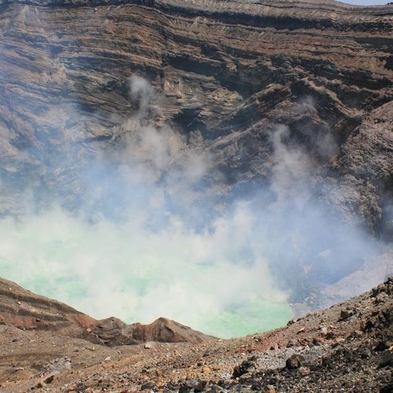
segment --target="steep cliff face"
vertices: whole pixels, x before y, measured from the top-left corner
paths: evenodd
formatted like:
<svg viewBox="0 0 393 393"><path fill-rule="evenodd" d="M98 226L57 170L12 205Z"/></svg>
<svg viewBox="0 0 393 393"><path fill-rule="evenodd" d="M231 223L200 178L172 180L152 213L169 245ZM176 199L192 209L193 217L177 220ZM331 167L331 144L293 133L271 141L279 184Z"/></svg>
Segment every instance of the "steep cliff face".
<svg viewBox="0 0 393 393"><path fill-rule="evenodd" d="M293 142L307 146L318 166L332 167L330 160L336 156L334 171L351 173L352 155L360 141L355 137L374 111L392 100L392 7L352 7L331 1L317 2L250 2L246 4L234 1L207 2L169 1L102 2L98 1L46 2L20 1L1 3L1 145L3 194L18 196L30 182L38 192L47 191L69 196L78 192L78 165L82 165L86 154L100 150L114 140L123 138L126 131L120 127L126 119L134 117L140 104L130 98L128 79L135 72L150 81L159 94L154 97L149 118L158 126L169 122L188 136L199 133L222 158L218 165L231 169L228 181L235 182L245 178L258 180L270 172L268 131L276 124L288 125ZM352 173L361 184L357 187L386 187L392 169L388 162L377 175ZM368 142L371 149L391 148L391 124L382 121L377 127L385 137L378 137L375 132ZM373 220L367 212L380 206L358 206L362 202L354 201L355 208L365 210L366 221ZM324 149L326 135L339 145L339 149ZM15 212L15 198L2 204ZM15 181L15 174L21 174L23 181ZM64 156L69 166L64 167Z"/></svg>
<svg viewBox="0 0 393 393"><path fill-rule="evenodd" d="M370 8L352 7L333 2L316 3L311 1L250 3L246 5L236 2L110 2L38 2L3 2L1 16L1 58L2 98L1 113L3 186L10 192L20 193L23 189L15 179L16 172L33 182L47 189L58 188L67 194L75 193L78 181L77 168L86 151L97 151L119 136L119 124L136 114L138 103L130 99L128 79L135 72L148 79L159 93L160 110L150 114L158 126L170 121L184 134L201 133L213 149L222 152L222 167L233 161L231 174L236 182L247 173L248 177L258 178L269 170L270 163L261 164L270 150L266 141L267 129L277 123L288 125L294 140L311 150L316 161L325 165L337 151L325 152L317 149L328 132L339 145L344 165L334 166L339 172L350 170L352 162L343 146L373 110L392 100L392 6ZM387 163L386 167L376 180L385 184L391 168ZM378 129L387 128L388 137L381 142L391 146L389 125L379 124ZM66 157L67 146L69 150L67 159L68 169L58 157ZM302 100L311 98L312 105L302 105ZM364 151L364 157L374 158Z"/></svg>
<svg viewBox="0 0 393 393"><path fill-rule="evenodd" d="M88 171L97 166L98 158L106 154L117 166L109 177L122 170L125 160L139 163L145 159L140 150L142 137L136 130L151 127L160 131L170 128L183 143L175 151L199 151L210 157L209 170L197 184L212 199L224 204L247 190L248 196L262 188L268 189L259 203L276 209L284 199L297 201L297 195L308 190L315 203L334 208L329 220L360 222L370 233L388 239L392 232L391 203L393 134L392 130L393 100L393 6L354 7L333 1L215 1L42 1L1 1L0 10L0 109L1 215L21 217L28 209L41 210L56 202L73 211L90 203ZM284 173L284 181L293 184L289 189L277 181L277 172ZM161 173L154 181L161 182L165 174ZM166 163L167 167L181 165L177 162ZM349 273L344 269L335 279ZM124 200L118 197L115 202L120 206ZM200 192L194 202L201 203Z"/></svg>

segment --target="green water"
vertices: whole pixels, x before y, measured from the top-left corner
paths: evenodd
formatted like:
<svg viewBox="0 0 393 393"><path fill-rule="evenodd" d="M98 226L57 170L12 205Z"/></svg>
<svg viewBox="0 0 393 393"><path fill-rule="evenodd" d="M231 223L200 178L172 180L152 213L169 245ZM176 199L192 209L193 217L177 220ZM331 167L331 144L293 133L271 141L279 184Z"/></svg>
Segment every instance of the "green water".
<svg viewBox="0 0 393 393"><path fill-rule="evenodd" d="M209 334L224 338L250 334L284 325L292 316L286 297L272 285L266 261L258 257L255 250L249 251L246 262L241 255L246 243L235 244L233 231L238 232L241 228L233 227L232 222L222 224L213 234L195 234L176 222L164 232L152 233L144 231L140 226L130 222L120 227L108 222L89 225L56 209L43 215L27 217L22 224L11 220L1 222L0 264L1 276L15 281L22 286L35 292L64 302L96 318L116 316L129 323L136 322L149 323L162 315Z"/></svg>

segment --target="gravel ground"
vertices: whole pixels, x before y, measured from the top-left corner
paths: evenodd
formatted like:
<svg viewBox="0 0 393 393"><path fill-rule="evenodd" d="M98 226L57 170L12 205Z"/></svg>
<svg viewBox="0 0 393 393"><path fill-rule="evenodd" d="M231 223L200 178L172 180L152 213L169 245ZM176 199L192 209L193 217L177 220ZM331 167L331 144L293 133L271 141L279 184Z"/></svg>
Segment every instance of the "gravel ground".
<svg viewBox="0 0 393 393"><path fill-rule="evenodd" d="M170 393L179 392L334 392L393 392L393 333L392 329L393 313L393 279L389 279L372 291L343 303L296 320L290 321L286 327L261 334L230 340L214 340L200 344L179 343L175 344L156 343L110 348L78 339L72 339L57 335L55 331L25 331L9 326L0 326L1 334L2 360L0 366L0 389L2 393L31 392L75 392L96 393L101 392L124 393L141 391Z"/></svg>

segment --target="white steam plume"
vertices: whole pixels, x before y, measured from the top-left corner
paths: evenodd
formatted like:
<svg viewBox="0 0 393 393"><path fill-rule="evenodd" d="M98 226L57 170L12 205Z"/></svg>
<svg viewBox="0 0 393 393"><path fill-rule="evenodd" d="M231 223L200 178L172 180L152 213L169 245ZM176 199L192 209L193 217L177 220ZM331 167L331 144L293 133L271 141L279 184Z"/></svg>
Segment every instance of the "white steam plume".
<svg viewBox="0 0 393 393"><path fill-rule="evenodd" d="M365 258L376 253L376 245L361 231L339 223L334 217L336 212L323 206L313 194L313 170L311 158L302 150L289 143L289 130L284 126L278 126L272 136L274 152L271 183L254 194L228 203L220 211L214 204L209 182L218 182L221 175L214 170L214 157L201 147L197 149L188 146L183 136L168 126L157 128L153 124L155 92L146 80L135 76L130 78L130 100L138 103L136 112L119 125L121 141L94 159L83 174L81 205L72 214L57 206L39 214L29 214L19 224L10 219L3 221L1 226L0 265L4 275L31 289L66 302L97 318L115 315L129 322L149 322L161 316L169 317L208 333L228 337L264 330L284 324L292 316L287 300L286 286L294 290L299 298L314 284L333 282L364 263ZM309 286L302 292L305 280Z"/></svg>
<svg viewBox="0 0 393 393"><path fill-rule="evenodd" d="M0 249L0 261L4 274L31 289L66 302L98 318L115 314L129 322L149 322L160 316L172 318L206 332L225 337L263 330L285 323L291 315L285 294L275 286L270 276L268 262L260 253L261 244L253 236L254 219L247 202L236 203L221 216L210 203L209 189L204 183L205 177L215 178L212 158L206 151L193 149L188 146L183 136L167 126L157 129L150 120L153 107L154 91L147 81L139 77L131 77L130 82L130 99L139 102L137 113L119 125L122 135L122 145L105 151L91 163L83 175L84 192L77 212L69 213L59 207L25 217L21 224L6 219L1 227L3 243Z"/></svg>
<svg viewBox="0 0 393 393"><path fill-rule="evenodd" d="M310 157L298 146L290 148L287 144L282 141L289 138L289 128L283 125L278 125L274 131L272 138L273 140L273 164L272 171L271 190L277 195L277 205L288 203L288 201L299 202L304 201L309 195L309 183L312 169Z"/></svg>

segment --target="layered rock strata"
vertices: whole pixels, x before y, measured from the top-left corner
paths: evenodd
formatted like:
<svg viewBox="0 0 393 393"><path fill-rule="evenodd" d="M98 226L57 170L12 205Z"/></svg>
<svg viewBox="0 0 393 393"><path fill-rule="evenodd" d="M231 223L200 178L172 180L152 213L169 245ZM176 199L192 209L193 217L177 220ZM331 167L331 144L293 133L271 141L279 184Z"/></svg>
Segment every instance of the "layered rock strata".
<svg viewBox="0 0 393 393"><path fill-rule="evenodd" d="M169 343L182 342L200 343L214 339L213 338L166 318L160 318L148 325L137 323L129 325L114 317L101 320L97 320L63 303L33 293L6 279L0 279L0 325L13 326L23 330L51 331L69 338L80 338L95 343L111 347L119 345L133 345L146 343L151 341Z"/></svg>
<svg viewBox="0 0 393 393"><path fill-rule="evenodd" d="M233 184L241 180L259 181L270 174L272 149L269 133L276 123L289 126L292 140L311 150L316 165L331 170L329 176L344 175L336 186L339 190L349 183L357 191L370 196L364 201L354 195L349 207L362 214L365 222L376 230L383 224L383 208L376 198L379 193L386 194L391 184L392 163L383 152L392 149L391 123L379 117L391 112L393 69L392 39L393 15L392 7L354 7L331 1L266 1L262 2L212 1L114 1L22 1L12 2L2 1L0 17L1 103L0 107L2 198L3 214L21 213L20 199L28 185L33 187L40 202L48 194L64 197L71 205L81 191L80 172L88 156L125 137L124 121L136 116L140 103L130 98L128 78L136 73L150 81L158 93L152 100L149 116L158 128L167 122L187 136L201 135L210 149L216 153L217 164L227 175L227 182ZM327 134L340 148L330 150L321 148ZM385 162L381 165L375 162L375 149ZM360 140L363 133L369 135L366 142Z"/></svg>

